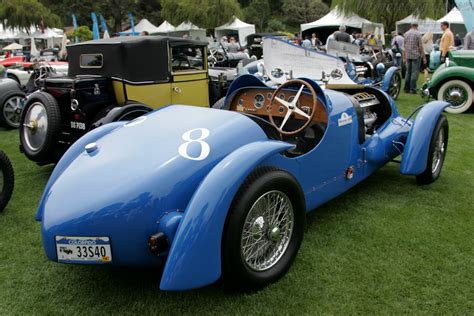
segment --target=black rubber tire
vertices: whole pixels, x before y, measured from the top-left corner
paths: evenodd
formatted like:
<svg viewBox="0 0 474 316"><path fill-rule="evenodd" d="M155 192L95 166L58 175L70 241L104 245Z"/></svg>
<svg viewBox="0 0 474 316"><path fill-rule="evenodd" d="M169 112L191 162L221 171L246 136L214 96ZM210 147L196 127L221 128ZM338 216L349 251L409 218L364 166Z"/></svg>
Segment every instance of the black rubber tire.
<svg viewBox="0 0 474 316"><path fill-rule="evenodd" d="M215 102L212 106L213 109L223 109L225 104L225 97L222 98Z"/></svg>
<svg viewBox="0 0 474 316"><path fill-rule="evenodd" d="M0 184L0 213L4 210L8 203L12 195L14 187L14 171L11 162L3 151L0 151L0 175L3 179L0 182L1 184L3 181L3 185Z"/></svg>
<svg viewBox="0 0 474 316"><path fill-rule="evenodd" d="M28 101L23 111L20 126L20 143L24 153L31 160L40 163L56 162L59 159L56 156L57 141L60 130L61 115L57 101L53 96L45 92L38 92L33 94ZM30 107L37 102L42 103L46 110L48 123L48 128L43 146L35 151L31 150L26 144L24 136L24 131L26 127L24 125L25 121L25 117Z"/></svg>
<svg viewBox="0 0 474 316"><path fill-rule="evenodd" d="M284 275L290 267L300 247L303 237L305 221L305 205L304 196L298 182L291 175L284 171L272 168L260 168L249 175L240 188L233 201L227 219L224 231L222 243L222 256L223 278L224 284L232 289L243 290L257 290L276 281ZM256 271L249 268L245 262L241 255L241 236L244 223L246 219L247 215L255 201L264 194L273 190L277 190L286 194L290 199L294 213L294 226L291 238L288 246L285 252L278 262L272 267L264 271Z"/></svg>
<svg viewBox="0 0 474 316"><path fill-rule="evenodd" d="M394 73L393 76L390 81L390 86L396 80L398 85L398 89L396 92L391 92L390 90L391 86L389 87L390 95L394 100L397 100L402 88L402 80L400 72L399 73L398 71ZM391 94L393 93L393 95Z"/></svg>
<svg viewBox="0 0 474 316"><path fill-rule="evenodd" d="M440 176L443 165L446 155L448 145L448 141L449 127L447 118L442 114L439 118L432 135L430 142L426 168L422 174L416 176L417 183L420 185L425 185L430 184L437 180ZM434 173L432 169L432 166L436 144L436 141L441 130L444 130L444 142L445 150L443 155L439 166Z"/></svg>
<svg viewBox="0 0 474 316"><path fill-rule="evenodd" d="M13 97L17 96L22 98L26 98L26 94L20 91L10 91L12 92L8 92L2 97L3 101L1 105L0 103L0 125L5 127L9 129L15 129L19 128L19 125L15 125L8 122L4 115L3 111L5 106L6 102ZM21 113L20 115L20 122L21 120Z"/></svg>

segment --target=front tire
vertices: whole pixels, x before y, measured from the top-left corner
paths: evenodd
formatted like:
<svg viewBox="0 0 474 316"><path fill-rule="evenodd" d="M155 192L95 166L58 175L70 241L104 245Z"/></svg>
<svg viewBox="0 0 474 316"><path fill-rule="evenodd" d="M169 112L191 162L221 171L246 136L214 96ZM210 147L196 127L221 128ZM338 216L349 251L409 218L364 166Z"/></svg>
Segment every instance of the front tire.
<svg viewBox="0 0 474 316"><path fill-rule="evenodd" d="M460 80L451 80L446 82L439 88L437 100L445 101L451 104L445 111L449 113L458 114L462 113L468 110L471 106L473 102L473 93L472 88L467 82Z"/></svg>
<svg viewBox="0 0 474 316"><path fill-rule="evenodd" d="M38 92L31 96L23 112L20 127L20 142L25 155L31 160L40 163L56 161L55 153L57 139L60 129L60 111L56 99L48 93L42 92Z"/></svg>
<svg viewBox="0 0 474 316"><path fill-rule="evenodd" d="M0 213L4 210L10 199L12 195L14 187L14 171L11 162L3 151L0 151Z"/></svg>
<svg viewBox="0 0 474 316"><path fill-rule="evenodd" d="M441 173L442 167L443 166L447 149L449 128L448 122L445 116L441 115L439 118L432 135L429 148L428 155L427 163L425 171L421 174L416 176L417 181L419 185L424 185L432 183L438 179Z"/></svg>
<svg viewBox="0 0 474 316"><path fill-rule="evenodd" d="M400 93L401 89L402 81L400 73L398 71L394 73L390 81L389 91L388 92L391 97L395 100L397 99Z"/></svg>
<svg viewBox="0 0 474 316"><path fill-rule="evenodd" d="M257 170L246 179L239 190L232 204L223 235L223 278L226 285L241 290L256 290L276 281L284 275L290 267L300 247L302 241L305 217L305 210L304 197L296 180L289 174L280 170L267 168Z"/></svg>

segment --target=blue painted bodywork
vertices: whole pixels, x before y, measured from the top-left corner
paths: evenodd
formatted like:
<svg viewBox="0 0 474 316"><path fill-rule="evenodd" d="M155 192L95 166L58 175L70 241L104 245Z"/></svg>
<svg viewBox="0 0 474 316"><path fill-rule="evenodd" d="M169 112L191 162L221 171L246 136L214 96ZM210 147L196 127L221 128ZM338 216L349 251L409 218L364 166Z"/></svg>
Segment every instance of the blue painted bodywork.
<svg viewBox="0 0 474 316"><path fill-rule="evenodd" d="M42 221L43 246L49 259L57 261L55 236L90 237L110 237L113 265L127 265L154 266L166 261L160 287L164 290L183 290L201 287L216 281L221 275L221 252L223 232L229 209L237 191L247 176L258 167L267 166L278 168L294 175L304 195L307 213L348 190L405 151L401 172L415 174L426 165L427 150L436 121L447 103L437 102L427 104L421 111L416 121L408 120L400 116L392 99L384 93L379 93L391 109L391 115L375 133L361 143L357 112L351 97L343 92L322 89L313 81L306 79L316 89L319 99L328 112L328 124L324 135L318 145L308 152L297 157L286 155L286 151L294 147L291 143L270 139L260 126L249 117L236 112L178 105L155 111L128 123L120 122L105 125L87 134L72 146L57 165L46 187L38 208L37 219ZM189 136L196 140L202 137L195 129L206 129L210 134L201 140L210 146L208 155L202 160L190 159L182 155L181 148L187 140L186 132L193 131ZM148 237L161 231L166 235L171 246L168 252L155 256L148 250ZM229 89L228 98L241 90L266 87L264 83L248 74L237 79ZM192 159L198 157L203 149L202 144L192 142L185 150ZM94 141L98 149L88 154L84 148ZM353 118L350 124L340 125L342 115ZM345 175L349 167L355 171L350 181Z"/></svg>

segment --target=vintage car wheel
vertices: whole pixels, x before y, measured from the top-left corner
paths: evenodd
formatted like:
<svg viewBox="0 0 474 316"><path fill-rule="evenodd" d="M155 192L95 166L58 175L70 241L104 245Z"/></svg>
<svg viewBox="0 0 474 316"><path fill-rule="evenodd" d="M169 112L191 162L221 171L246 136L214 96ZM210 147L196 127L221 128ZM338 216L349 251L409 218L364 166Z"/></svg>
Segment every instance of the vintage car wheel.
<svg viewBox="0 0 474 316"><path fill-rule="evenodd" d="M450 103L452 105L446 108L446 112L455 114L459 114L464 112L468 110L471 106L473 102L473 93L472 88L467 82L460 80L451 80L444 83L440 88L438 92L438 100L442 100Z"/></svg>
<svg viewBox="0 0 474 316"><path fill-rule="evenodd" d="M225 284L231 287L244 290L255 290L274 282L284 275L291 265L298 251L302 241L305 217L304 206L304 198L295 179L284 171L273 169L261 169L251 174L242 185L233 202L227 220L223 238L223 276Z"/></svg>
<svg viewBox="0 0 474 316"><path fill-rule="evenodd" d="M0 106L0 124L6 127L11 129L15 129L19 128L24 99L26 97L24 93L16 92L11 92L5 97L5 101Z"/></svg>
<svg viewBox="0 0 474 316"><path fill-rule="evenodd" d="M401 76L399 72L395 72L392 77L390 81L390 84L388 92L391 97L395 100L398 98L399 94L400 94L402 81Z"/></svg>
<svg viewBox="0 0 474 316"><path fill-rule="evenodd" d="M3 151L0 151L0 212L2 212L8 203L12 195L14 186L14 171L11 162Z"/></svg>
<svg viewBox="0 0 474 316"><path fill-rule="evenodd" d="M424 172L416 177L418 183L422 185L431 183L435 181L439 178L444 161L447 149L449 128L448 122L445 116L441 115L436 125L431 138L426 169Z"/></svg>
<svg viewBox="0 0 474 316"><path fill-rule="evenodd" d="M20 142L26 156L30 159L37 162L42 162L54 160L55 141L59 131L60 123L60 111L57 102L54 97L47 93L43 92L37 92L29 100L23 112L20 128Z"/></svg>

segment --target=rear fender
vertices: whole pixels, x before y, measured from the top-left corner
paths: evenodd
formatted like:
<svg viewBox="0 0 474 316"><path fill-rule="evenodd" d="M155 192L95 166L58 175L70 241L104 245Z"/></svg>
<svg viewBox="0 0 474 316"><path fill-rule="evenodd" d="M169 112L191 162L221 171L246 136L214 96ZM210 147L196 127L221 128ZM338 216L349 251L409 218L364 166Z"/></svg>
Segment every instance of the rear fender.
<svg viewBox="0 0 474 316"><path fill-rule="evenodd" d="M440 101L434 101L425 105L418 114L408 136L400 168L400 172L403 174L412 175L418 175L424 172L427 163L428 153L433 131L440 116L444 109L449 106L449 103Z"/></svg>
<svg viewBox="0 0 474 316"><path fill-rule="evenodd" d="M390 83L394 75L399 71L398 67L392 66L386 71L382 84L382 89L384 92L388 92L390 87Z"/></svg>
<svg viewBox="0 0 474 316"><path fill-rule="evenodd" d="M86 145L95 141L110 133L115 129L123 126L127 122L114 122L100 127L93 130L86 134L73 144L65 153L57 164L52 173L50 177L46 186L37 211L35 219L38 221L42 221L43 211L44 209L43 204L46 197L45 195L58 178L76 157L80 155L85 149Z"/></svg>
<svg viewBox="0 0 474 316"><path fill-rule="evenodd" d="M263 161L273 155L293 147L293 145L277 141L258 141L239 148L225 158L211 170L201 183L194 194L186 210L183 218L174 237L162 277L160 286L161 290L183 290L201 287L215 282L221 275L221 243L224 227L228 212L234 197L246 177Z"/></svg>
<svg viewBox="0 0 474 316"><path fill-rule="evenodd" d="M130 104L123 106L118 106L113 108L103 117L98 120L93 124L93 128L104 125L112 122L116 122L122 116L129 113L136 112L138 117L145 114L154 111L151 107L139 103L137 104Z"/></svg>

